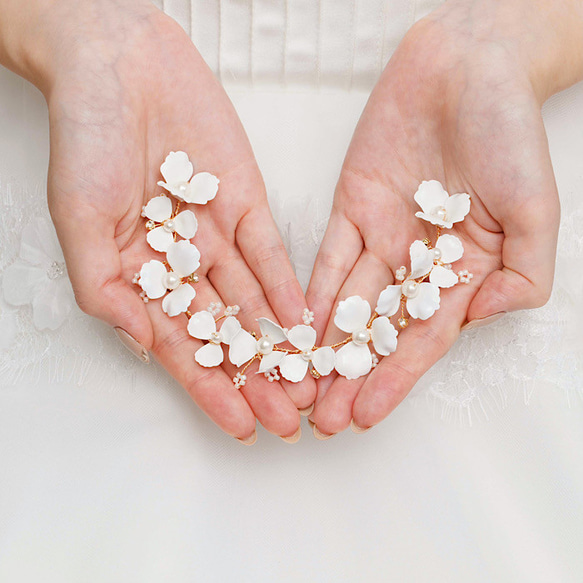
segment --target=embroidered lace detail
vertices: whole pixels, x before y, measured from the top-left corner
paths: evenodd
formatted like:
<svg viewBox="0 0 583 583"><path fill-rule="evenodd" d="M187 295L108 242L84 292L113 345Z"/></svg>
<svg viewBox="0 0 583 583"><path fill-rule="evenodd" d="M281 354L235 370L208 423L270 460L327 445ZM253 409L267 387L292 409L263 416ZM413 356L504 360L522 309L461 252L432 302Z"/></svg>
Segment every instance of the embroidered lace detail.
<svg viewBox="0 0 583 583"><path fill-rule="evenodd" d="M23 383L45 383L74 382L80 386L88 386L110 390L120 389L131 390L143 382L170 383L174 381L157 364L145 366L122 346L109 326L83 313L75 306L62 325L55 330L37 330L33 320L33 311L30 305L13 307L0 297L0 387L8 387ZM38 217L50 220L44 188L39 185L30 188L0 183L0 279L4 272L18 257L22 232L26 225ZM67 276L64 264L55 262L48 267L47 275L50 280Z"/></svg>

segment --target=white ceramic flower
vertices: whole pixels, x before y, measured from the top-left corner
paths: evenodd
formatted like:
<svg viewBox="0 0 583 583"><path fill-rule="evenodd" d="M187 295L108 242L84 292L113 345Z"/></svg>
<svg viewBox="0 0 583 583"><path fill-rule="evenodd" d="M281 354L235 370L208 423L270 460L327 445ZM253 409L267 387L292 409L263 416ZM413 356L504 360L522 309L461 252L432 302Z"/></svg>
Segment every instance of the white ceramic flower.
<svg viewBox="0 0 583 583"><path fill-rule="evenodd" d="M200 265L200 253L197 248L186 240L171 243L167 252L167 260L171 271L167 271L166 267L161 261L153 260L143 265L139 274L138 283L149 299L157 299L165 296L161 306L166 314L172 317L184 312L187 310L196 293L192 285L184 281L196 271ZM165 295L167 291L171 292Z"/></svg>
<svg viewBox="0 0 583 583"><path fill-rule="evenodd" d="M414 196L414 199L422 209L422 212L417 212L415 216L436 225L446 228L452 228L454 223L462 221L469 212L470 208L470 196L466 193L455 194L450 196L444 189L440 182L435 180L430 180L422 182Z"/></svg>
<svg viewBox="0 0 583 583"><path fill-rule="evenodd" d="M56 329L65 321L75 304L73 291L67 275L64 258L52 223L43 218L37 218L23 228L19 258L4 271L2 279L3 294L7 303L14 306L32 305L34 326L38 329Z"/></svg>
<svg viewBox="0 0 583 583"><path fill-rule="evenodd" d="M444 266L459 260L463 255L464 250L461 241L453 235L446 234L440 236L437 240L434 248L430 249L421 241L416 241L410 246L411 266L411 279L416 279L429 274L429 282L437 285L441 288L448 288L454 286L458 281L458 277L455 272Z"/></svg>
<svg viewBox="0 0 583 583"><path fill-rule="evenodd" d="M322 376L326 376L334 369L335 361L335 355L334 350L330 347L322 347L314 350L317 335L315 329L307 325L297 325L289 330L287 338L292 345L299 350L301 350L301 354L285 354L279 365L280 371L283 377L287 380L293 382L299 382L304 378L308 370L309 363L311 362L315 370Z"/></svg>
<svg viewBox="0 0 583 583"><path fill-rule="evenodd" d="M335 367L337 372L348 379L355 379L369 373L372 367L372 358L368 343L372 341L375 351L380 355L385 356L396 350L397 344L397 331L386 316L377 317L369 327L368 325L371 315L371 307L367 301L358 296L352 296L338 303L334 323L340 330L351 334L351 341L337 351Z"/></svg>
<svg viewBox="0 0 583 583"><path fill-rule="evenodd" d="M193 166L185 152L179 151L169 153L160 169L165 181L158 182L159 185L168 190L174 196L188 203L205 204L216 196L218 190L219 180L217 177L207 172L200 172L193 175L194 170Z"/></svg>
<svg viewBox="0 0 583 583"><path fill-rule="evenodd" d="M263 373L279 365L285 354L283 351L273 351L274 345L286 341L287 337L285 331L277 324L266 318L258 318L258 321L261 333L261 337L257 339L244 329L240 330L231 341L229 352L229 359L235 366L240 366L247 362L256 355L260 356L261 360L258 373Z"/></svg>
<svg viewBox="0 0 583 583"><path fill-rule="evenodd" d="M160 252L166 252L169 246L174 240L174 232L184 239L190 239L194 237L196 233L198 225L197 220L194 213L189 210L185 210L172 217L173 207L171 199L164 195L160 195L151 199L144 207L142 214L151 221L155 226L147 234L147 241L152 248Z"/></svg>
<svg viewBox="0 0 583 583"><path fill-rule="evenodd" d="M191 336L198 339L210 341L195 352L195 359L198 364L205 367L212 367L220 365L224 359L224 355L221 343L229 345L236 334L241 330L241 326L238 320L232 316L227 317L223 322L220 330L217 330L217 324L212 314L205 310L193 314L189 320L188 327L188 331Z"/></svg>
<svg viewBox="0 0 583 583"><path fill-rule="evenodd" d="M402 295L406 296L406 307L410 317L418 319L425 320L433 315L440 305L440 297L439 288L435 283L423 282L419 283L409 277L404 281L402 285L390 285L385 288L379 296L376 311L379 315L390 317L398 311L400 304Z"/></svg>

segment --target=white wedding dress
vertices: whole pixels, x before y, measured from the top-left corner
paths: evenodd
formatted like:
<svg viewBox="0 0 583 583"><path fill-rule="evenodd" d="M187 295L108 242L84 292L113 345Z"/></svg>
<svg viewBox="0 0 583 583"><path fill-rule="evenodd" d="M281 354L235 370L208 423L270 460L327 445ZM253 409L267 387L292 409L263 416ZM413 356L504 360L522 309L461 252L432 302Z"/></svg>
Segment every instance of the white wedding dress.
<svg viewBox="0 0 583 583"><path fill-rule="evenodd" d="M22 287L0 301L0 582L312 582L579 582L583 580L583 305L583 83L555 96L545 105L544 114L563 210L555 287L550 304L538 310L512 314L489 327L463 334L454 348L419 382L413 392L385 422L361 437L347 431L324 443L314 440L304 419L304 438L293 447L259 429L258 444L248 449L216 428L158 365L142 365L121 347L111 329L74 308L58 248L45 242L51 237L45 198L48 140L47 110L40 92L10 72L0 70L0 273L15 263L22 272ZM270 204L301 282L305 286L325 228L337 176L354 127L382 67L410 25L440 2L425 0L166 0L162 5L158 4L181 24L225 85L248 132L267 185Z"/></svg>

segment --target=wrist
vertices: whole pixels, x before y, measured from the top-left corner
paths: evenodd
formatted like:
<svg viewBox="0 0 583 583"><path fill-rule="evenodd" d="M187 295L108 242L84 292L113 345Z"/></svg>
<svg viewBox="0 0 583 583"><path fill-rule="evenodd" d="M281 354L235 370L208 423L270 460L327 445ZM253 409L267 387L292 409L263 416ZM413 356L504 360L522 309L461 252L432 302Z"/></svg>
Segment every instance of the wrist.
<svg viewBox="0 0 583 583"><path fill-rule="evenodd" d="M462 60L471 54L487 47L486 52L493 51L506 54L516 67L516 72L527 77L540 103L552 95L583 79L583 0L449 0L425 18L429 23L437 26L443 36L449 40L450 48L457 49Z"/></svg>

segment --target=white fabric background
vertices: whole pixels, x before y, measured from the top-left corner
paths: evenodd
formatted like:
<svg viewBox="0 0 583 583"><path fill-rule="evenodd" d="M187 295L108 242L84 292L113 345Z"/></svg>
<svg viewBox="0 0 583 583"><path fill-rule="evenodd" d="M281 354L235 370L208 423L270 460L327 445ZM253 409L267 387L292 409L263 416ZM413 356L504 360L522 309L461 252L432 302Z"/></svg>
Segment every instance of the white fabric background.
<svg viewBox="0 0 583 583"><path fill-rule="evenodd" d="M30 314L19 309L17 345L0 354L0 581L183 582L360 581L471 582L579 582L583 577L583 455L583 423L581 354L566 325L581 317L581 274L582 229L583 84L555 97L545 108L545 120L564 210L556 290L550 306L469 335L382 425L360 437L347 432L323 443L310 438L308 425L300 443L291 447L260 429L258 443L250 449L223 435L156 366L143 367L121 351L109 329L76 312L61 332L40 334L30 327ZM331 66L313 77L298 58L295 81L265 61L251 77L226 85L248 132L266 181L270 202L301 281L305 283L323 229L343 155L366 98L366 81L346 86L345 68ZM0 225L11 227L0 232L0 270L15 258L20 229L28 217L43 213L42 190L48 157L46 107L37 91L4 69L0 73L0 211ZM249 12L248 2L201 2L201 17L211 19L211 8ZM554 340L545 350L535 351L524 341L537 335ZM263 16L276 24L281 4L264 3ZM324 19L339 18L340 4L320 4ZM353 79L372 79L372 62L357 67ZM244 38L234 17L222 27ZM484 375L485 350L497 366ZM80 362L84 363L85 377L69 373ZM205 57L212 60L212 36L209 32ZM312 20L309 10L304 15L306 32ZM467 350L461 363L455 350Z"/></svg>

